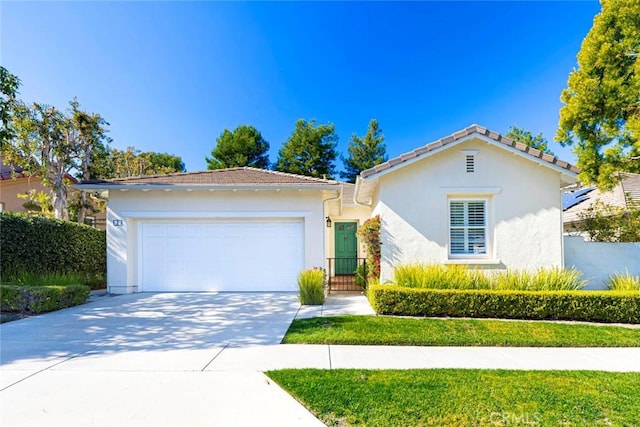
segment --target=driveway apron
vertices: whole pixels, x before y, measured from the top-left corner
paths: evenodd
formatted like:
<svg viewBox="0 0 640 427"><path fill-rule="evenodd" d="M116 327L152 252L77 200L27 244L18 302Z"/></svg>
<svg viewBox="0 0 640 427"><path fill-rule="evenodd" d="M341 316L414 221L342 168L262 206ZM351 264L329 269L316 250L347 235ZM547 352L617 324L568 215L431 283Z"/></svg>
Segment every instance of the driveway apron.
<svg viewBox="0 0 640 427"><path fill-rule="evenodd" d="M295 293L139 293L101 299L84 305L0 325L0 422L3 426L24 425L257 425L321 425L311 414L258 371L214 371L206 369L225 349L279 344L300 307Z"/></svg>

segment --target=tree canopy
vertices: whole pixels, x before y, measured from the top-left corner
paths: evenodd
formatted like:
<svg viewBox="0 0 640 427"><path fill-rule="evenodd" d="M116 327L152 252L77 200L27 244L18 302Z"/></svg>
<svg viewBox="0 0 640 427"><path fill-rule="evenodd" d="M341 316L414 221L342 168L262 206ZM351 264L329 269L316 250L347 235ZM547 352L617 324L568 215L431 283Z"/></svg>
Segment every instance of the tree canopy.
<svg viewBox="0 0 640 427"><path fill-rule="evenodd" d="M554 154L548 147L548 142L541 132L537 136L533 136L531 132L526 130L522 128L519 128L512 124L505 136L514 140L520 142L529 146L533 148L541 151L547 154L554 155Z"/></svg>
<svg viewBox="0 0 640 427"><path fill-rule="evenodd" d="M21 83L19 78L11 73L4 67L0 66L0 119L1 123L0 132L0 149L3 149L4 147L15 134L11 124L12 115L16 105L18 90Z"/></svg>
<svg viewBox="0 0 640 427"><path fill-rule="evenodd" d="M361 171L368 169L386 161L387 160L386 149L384 142L384 136L376 119L371 119L365 136L361 138L355 134L352 135L349 143L348 150L349 156L343 159L345 170L340 173L341 178L353 183Z"/></svg>
<svg viewBox="0 0 640 427"><path fill-rule="evenodd" d="M579 178L584 184L595 183L602 189L609 189L616 181L616 171L640 172L640 39L640 0L601 0L602 10L595 18L593 25L583 42L577 57L579 67L570 73L567 86L562 92L561 99L564 104L560 111L559 127L555 139L563 145L573 145L581 172Z"/></svg>
<svg viewBox="0 0 640 427"><path fill-rule="evenodd" d="M39 175L44 185L52 188L52 203L56 218L69 220L68 209L69 176L73 169L78 167L78 160L85 157L84 147L79 142L82 132L78 122L74 120L76 113L80 113L79 106L75 100L70 103L71 109L66 113L48 105L35 103L31 105L21 102L16 103L12 120L12 126L15 131L14 137L2 148L8 162L15 164L23 168L25 173Z"/></svg>
<svg viewBox="0 0 640 427"><path fill-rule="evenodd" d="M232 131L225 129L216 141L216 146L211 153L211 157L206 157L207 167L210 170L227 168L248 166L257 168L268 169L270 164L268 156L269 144L255 127L247 125L241 125Z"/></svg>
<svg viewBox="0 0 640 427"><path fill-rule="evenodd" d="M315 120L309 120L299 119L293 132L280 150L275 169L279 171L304 175L321 178L332 178L335 172L336 148L338 137L335 132L335 124L317 125Z"/></svg>
<svg viewBox="0 0 640 427"><path fill-rule="evenodd" d="M94 152L92 163L92 178L97 179L104 179L125 178L146 175L154 175L185 172L185 166L180 156L167 153L149 152L143 152L132 146L122 150L105 146L102 150Z"/></svg>

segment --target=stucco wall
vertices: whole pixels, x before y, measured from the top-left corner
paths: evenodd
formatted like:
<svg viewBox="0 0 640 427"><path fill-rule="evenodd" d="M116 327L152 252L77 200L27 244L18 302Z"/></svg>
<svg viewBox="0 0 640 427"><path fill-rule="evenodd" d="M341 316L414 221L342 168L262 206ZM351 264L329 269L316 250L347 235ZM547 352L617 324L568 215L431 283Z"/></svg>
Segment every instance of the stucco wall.
<svg viewBox="0 0 640 427"><path fill-rule="evenodd" d="M18 198L18 194L26 193L33 189L39 192L49 193L52 190L42 185L39 177L32 177L28 178L24 178L8 179L0 181L0 200L3 204L3 210L15 212L27 212L23 205L27 201L24 199Z"/></svg>
<svg viewBox="0 0 640 427"><path fill-rule="evenodd" d="M450 197L486 197L488 201L488 253L484 259L469 263L487 269L535 269L543 267L559 267L563 265L560 184L560 173L480 140L472 139L380 177L379 190L374 205L373 215L380 214L382 219L382 281L392 279L392 266L402 263L416 262L437 263L452 263L449 253L449 234L448 201ZM465 154L461 150L477 150L474 173L466 173Z"/></svg>
<svg viewBox="0 0 640 427"><path fill-rule="evenodd" d="M616 243L594 242L585 241L582 236L564 236L565 266L569 268L575 268L581 271L584 279L588 280L587 289L605 289L608 277L616 273L624 274L628 272L633 275L640 275L640 243Z"/></svg>
<svg viewBox="0 0 640 427"><path fill-rule="evenodd" d="M340 208L336 206L332 206L328 213L333 223L342 222L356 222L359 228L366 220L370 218L371 208L366 206L347 206ZM330 228L325 228L325 234L326 254L325 258L331 258L335 257L335 225ZM366 250L363 244L358 239L358 256L362 258L366 257ZM329 268L325 260L324 267Z"/></svg>
<svg viewBox="0 0 640 427"><path fill-rule="evenodd" d="M136 291L138 283L137 259L138 247L138 224L146 218L161 218L165 219L180 218L272 218L302 218L304 222L305 243L304 248L305 252L304 257L305 268L324 265L325 252L323 239L325 227L322 192L317 190L293 191L204 191L126 191L114 190L110 192L107 215L107 279L110 293L127 293ZM113 220L122 220L123 226L114 226Z"/></svg>
<svg viewBox="0 0 640 427"><path fill-rule="evenodd" d="M2 209L6 211L17 212L27 212L23 205L27 200L19 198L18 194L28 193L32 189L40 192L51 193L51 189L42 185L41 179L36 176L32 177L0 180L0 201L2 204ZM106 216L106 212L97 212L86 215L92 217L97 220L96 228L105 229L103 223ZM67 199L70 201L77 196L77 191L71 188Z"/></svg>

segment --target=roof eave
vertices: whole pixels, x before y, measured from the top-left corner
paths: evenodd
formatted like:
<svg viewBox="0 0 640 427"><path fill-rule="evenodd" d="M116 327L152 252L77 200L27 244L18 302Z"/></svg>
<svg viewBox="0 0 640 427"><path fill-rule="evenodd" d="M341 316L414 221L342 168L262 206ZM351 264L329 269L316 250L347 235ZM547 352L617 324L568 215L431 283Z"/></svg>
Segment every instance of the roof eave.
<svg viewBox="0 0 640 427"><path fill-rule="evenodd" d="M332 191L340 191L340 184L239 184L174 184L129 184L101 183L99 184L77 184L73 187L82 190L195 190L221 190L225 191L242 190L309 190Z"/></svg>
<svg viewBox="0 0 640 427"><path fill-rule="evenodd" d="M379 180L375 178L369 179L362 178L361 176L357 176L356 183L354 193L354 201L357 205L372 206L373 202L373 195L375 191L378 181Z"/></svg>
<svg viewBox="0 0 640 427"><path fill-rule="evenodd" d="M476 132L475 132L448 143L442 144L429 150L424 150L425 146L386 162L391 164L383 168L379 168L380 165L362 172L360 177L365 180L377 179L389 173L392 173L402 168L432 156L433 155L456 146L471 139L478 139L510 152L523 158L534 162L540 165L554 170L568 179L563 180L569 185L576 182L577 173L569 169L547 161L539 157L531 155L518 149ZM568 163L562 162L568 165Z"/></svg>

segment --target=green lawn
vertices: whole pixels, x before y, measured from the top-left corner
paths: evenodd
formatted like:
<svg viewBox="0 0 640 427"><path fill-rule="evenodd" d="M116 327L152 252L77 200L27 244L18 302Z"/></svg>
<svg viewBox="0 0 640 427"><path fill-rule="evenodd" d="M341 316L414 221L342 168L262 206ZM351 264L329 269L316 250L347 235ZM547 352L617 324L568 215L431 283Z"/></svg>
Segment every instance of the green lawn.
<svg viewBox="0 0 640 427"><path fill-rule="evenodd" d="M549 371L464 370L447 369L437 370L296 370L268 371L268 376L308 407L321 421L331 426L497 426L640 426L640 373L624 373Z"/></svg>
<svg viewBox="0 0 640 427"><path fill-rule="evenodd" d="M371 316L341 316L333 317L294 320L282 342L287 343L376 345L417 345L440 346L506 346L565 347L631 347L640 346L640 329L606 325L595 325L560 323L537 321L511 321L472 319L425 319Z"/></svg>

